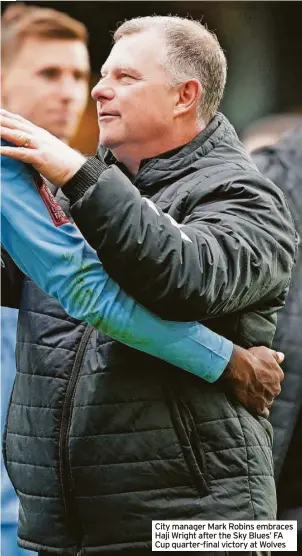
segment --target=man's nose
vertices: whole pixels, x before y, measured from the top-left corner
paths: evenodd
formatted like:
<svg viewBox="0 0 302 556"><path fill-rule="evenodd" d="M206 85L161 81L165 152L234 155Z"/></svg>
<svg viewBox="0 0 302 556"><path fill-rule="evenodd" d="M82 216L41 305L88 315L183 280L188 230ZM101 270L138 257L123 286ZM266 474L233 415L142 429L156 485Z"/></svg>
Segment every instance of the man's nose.
<svg viewBox="0 0 302 556"><path fill-rule="evenodd" d="M102 99L104 99L111 100L114 96L114 90L110 84L101 79L94 87L91 92L91 94L92 98L96 101L102 101Z"/></svg>

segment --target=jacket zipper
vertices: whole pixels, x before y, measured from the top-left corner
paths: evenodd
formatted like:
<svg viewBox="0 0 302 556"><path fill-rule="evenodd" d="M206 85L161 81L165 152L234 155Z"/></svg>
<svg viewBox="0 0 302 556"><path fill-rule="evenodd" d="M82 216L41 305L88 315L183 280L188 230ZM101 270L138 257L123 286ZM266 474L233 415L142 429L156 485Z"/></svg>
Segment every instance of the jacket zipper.
<svg viewBox="0 0 302 556"><path fill-rule="evenodd" d="M69 460L68 441L71 416L71 412L73 404L72 402L79 374L88 342L93 330L93 326L87 325L84 332L77 351L66 392L62 414L59 445L59 461L63 501L69 525L70 523L71 534L74 534L76 539L76 555L81 551L81 532L80 521L76 511L75 498L72 486L71 477L71 472Z"/></svg>

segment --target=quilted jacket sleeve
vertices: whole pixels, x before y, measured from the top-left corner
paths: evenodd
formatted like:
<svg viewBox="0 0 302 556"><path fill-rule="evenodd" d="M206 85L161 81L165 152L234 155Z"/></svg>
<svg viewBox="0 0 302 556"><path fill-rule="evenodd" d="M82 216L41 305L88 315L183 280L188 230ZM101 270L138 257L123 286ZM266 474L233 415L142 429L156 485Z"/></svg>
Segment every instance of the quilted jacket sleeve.
<svg viewBox="0 0 302 556"><path fill-rule="evenodd" d="M201 185L209 191L208 203L200 203L201 187L199 183L186 198L186 215L181 226L148 199L144 198L125 175L115 166L107 167L100 161L99 176L90 187L87 172L92 163L88 161L80 170L82 187L77 199L73 199L72 214L83 235L97 252L110 276L116 280L124 290L146 307L164 318L179 320L199 320L228 313L277 298L288 285L296 251L294 226L281 192L257 172L249 176L243 171L239 178L225 177L225 186L211 192L211 183Z"/></svg>

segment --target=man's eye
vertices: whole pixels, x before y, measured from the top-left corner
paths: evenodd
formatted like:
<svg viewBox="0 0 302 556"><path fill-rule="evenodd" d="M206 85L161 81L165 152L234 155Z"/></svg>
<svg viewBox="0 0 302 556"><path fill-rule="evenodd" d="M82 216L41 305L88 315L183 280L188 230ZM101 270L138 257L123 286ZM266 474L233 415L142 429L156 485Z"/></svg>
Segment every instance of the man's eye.
<svg viewBox="0 0 302 556"><path fill-rule="evenodd" d="M80 72L75 72L74 74L74 78L76 81L80 81L82 80L87 81L88 79L88 75L84 73Z"/></svg>
<svg viewBox="0 0 302 556"><path fill-rule="evenodd" d="M120 78L123 79L127 80L127 81L136 79L131 75L126 73L122 73L121 75L120 73Z"/></svg>
<svg viewBox="0 0 302 556"><path fill-rule="evenodd" d="M59 74L58 70L54 68L50 68L42 70L41 69L40 75L48 79L55 79Z"/></svg>

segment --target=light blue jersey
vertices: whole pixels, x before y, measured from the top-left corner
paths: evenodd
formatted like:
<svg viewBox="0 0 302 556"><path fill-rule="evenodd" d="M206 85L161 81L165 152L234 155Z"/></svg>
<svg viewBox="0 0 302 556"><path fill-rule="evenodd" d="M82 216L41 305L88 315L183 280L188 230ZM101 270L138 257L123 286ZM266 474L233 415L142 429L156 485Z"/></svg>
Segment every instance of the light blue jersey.
<svg viewBox="0 0 302 556"><path fill-rule="evenodd" d="M131 347L167 361L210 382L216 381L224 370L231 356L233 344L229 341L196 322L184 323L180 322L164 321L141 306L132 298L122 291L118 284L110 278L104 269L95 252L88 244L75 226L68 221L44 185L41 197L34 179L35 174L30 166L7 157L2 157L2 244L22 271L36 282L41 289L51 296L57 299L68 314L77 319L85 321L109 336Z"/></svg>

